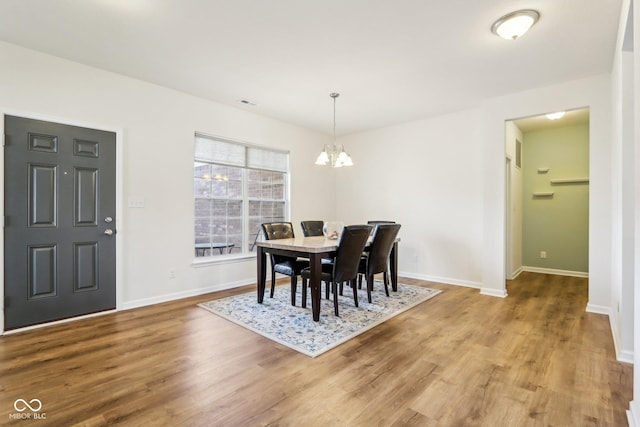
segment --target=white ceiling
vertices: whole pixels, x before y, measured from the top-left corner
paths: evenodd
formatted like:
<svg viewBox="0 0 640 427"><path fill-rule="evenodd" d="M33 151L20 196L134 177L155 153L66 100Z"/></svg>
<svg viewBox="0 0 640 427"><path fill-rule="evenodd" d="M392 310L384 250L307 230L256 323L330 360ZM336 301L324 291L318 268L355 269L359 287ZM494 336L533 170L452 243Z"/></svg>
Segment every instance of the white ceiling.
<svg viewBox="0 0 640 427"><path fill-rule="evenodd" d="M514 120L513 121L523 133L547 129L569 126L580 125L589 123L589 109L587 108L566 111L563 117L555 120L551 120L544 115L542 115Z"/></svg>
<svg viewBox="0 0 640 427"><path fill-rule="evenodd" d="M337 102L337 134L343 134L395 124L474 106L483 99L611 71L621 0L575 0L130 0L1 0L0 5L0 40L161 85L242 109L330 133L333 114L330 92L341 92ZM515 42L501 39L489 32L493 21L506 13L525 8L537 9L542 17L530 32ZM238 102L244 99L258 104L252 107Z"/></svg>

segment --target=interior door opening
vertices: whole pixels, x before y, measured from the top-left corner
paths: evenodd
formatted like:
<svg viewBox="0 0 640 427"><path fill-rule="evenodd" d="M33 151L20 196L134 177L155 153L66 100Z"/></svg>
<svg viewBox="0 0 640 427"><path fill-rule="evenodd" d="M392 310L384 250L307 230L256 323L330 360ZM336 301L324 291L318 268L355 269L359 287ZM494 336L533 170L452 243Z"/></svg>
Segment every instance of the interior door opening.
<svg viewBox="0 0 640 427"><path fill-rule="evenodd" d="M566 111L560 118L550 118L545 115L507 121L505 127L505 150L508 158L505 179L506 199L505 234L507 241L505 247L505 266L507 279L513 279L523 271L527 271L583 277L588 277L589 246L589 108Z"/></svg>

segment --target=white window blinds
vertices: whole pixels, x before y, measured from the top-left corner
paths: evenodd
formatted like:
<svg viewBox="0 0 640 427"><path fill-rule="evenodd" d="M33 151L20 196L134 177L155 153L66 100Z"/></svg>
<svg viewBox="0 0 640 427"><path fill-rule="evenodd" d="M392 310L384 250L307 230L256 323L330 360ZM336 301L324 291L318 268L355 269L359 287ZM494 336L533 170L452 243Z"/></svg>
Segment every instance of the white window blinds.
<svg viewBox="0 0 640 427"><path fill-rule="evenodd" d="M282 172L287 172L288 168L288 152L250 145L237 142L227 141L222 139L196 134L195 141L195 158L197 161L212 162L224 165L237 166L254 169L268 170Z"/></svg>

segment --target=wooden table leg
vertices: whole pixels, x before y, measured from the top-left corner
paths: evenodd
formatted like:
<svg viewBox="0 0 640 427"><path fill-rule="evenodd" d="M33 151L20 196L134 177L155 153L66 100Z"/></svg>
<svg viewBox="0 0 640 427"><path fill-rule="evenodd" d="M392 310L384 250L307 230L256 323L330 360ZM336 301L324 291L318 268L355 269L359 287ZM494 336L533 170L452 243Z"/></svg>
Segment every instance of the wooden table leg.
<svg viewBox="0 0 640 427"><path fill-rule="evenodd" d="M390 256L390 270L392 286L392 291L397 291L398 273L397 265L398 261L398 242L394 242Z"/></svg>
<svg viewBox="0 0 640 427"><path fill-rule="evenodd" d="M258 246L257 249L257 302L261 304L264 298L266 277L266 255L263 247Z"/></svg>
<svg viewBox="0 0 640 427"><path fill-rule="evenodd" d="M315 321L319 321L320 315L321 287L321 271L322 273L321 261L322 257L318 254L312 253L310 256L310 279L311 295L313 319Z"/></svg>

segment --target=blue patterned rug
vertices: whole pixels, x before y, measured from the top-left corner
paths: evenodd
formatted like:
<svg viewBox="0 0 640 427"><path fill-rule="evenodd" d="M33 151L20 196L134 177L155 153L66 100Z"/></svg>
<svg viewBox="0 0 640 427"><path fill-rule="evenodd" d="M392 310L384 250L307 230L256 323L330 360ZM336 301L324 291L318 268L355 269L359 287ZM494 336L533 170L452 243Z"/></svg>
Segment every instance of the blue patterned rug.
<svg viewBox="0 0 640 427"><path fill-rule="evenodd" d="M311 357L315 357L399 314L439 294L440 290L398 283L398 292L390 291L390 297L385 296L383 283L376 279L372 296L372 304L367 303L366 289L358 290L359 307L355 308L351 288L345 288L343 296L339 296L339 318L334 315L333 300L324 299L324 283L321 304L320 322L313 322L311 310L310 291L308 297L307 309L301 308L301 283L299 283L295 307L290 305L290 289L288 285L277 287L274 298L269 298L269 288L262 304L257 304L255 291L198 304L203 308L235 323Z"/></svg>

